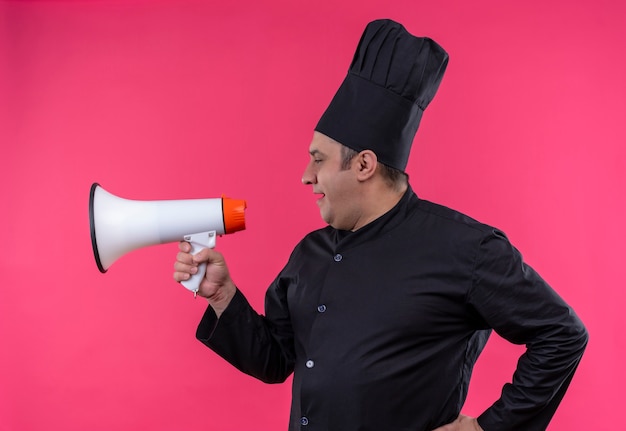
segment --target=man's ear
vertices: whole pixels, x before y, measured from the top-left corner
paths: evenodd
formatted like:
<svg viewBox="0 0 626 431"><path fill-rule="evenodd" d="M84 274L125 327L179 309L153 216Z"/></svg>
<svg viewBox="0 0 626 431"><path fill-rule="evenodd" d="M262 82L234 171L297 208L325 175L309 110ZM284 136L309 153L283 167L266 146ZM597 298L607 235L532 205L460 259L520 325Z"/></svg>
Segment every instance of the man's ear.
<svg viewBox="0 0 626 431"><path fill-rule="evenodd" d="M370 178L375 174L378 162L376 154L370 150L362 150L354 159L354 168L356 169L357 177L358 181L364 181Z"/></svg>

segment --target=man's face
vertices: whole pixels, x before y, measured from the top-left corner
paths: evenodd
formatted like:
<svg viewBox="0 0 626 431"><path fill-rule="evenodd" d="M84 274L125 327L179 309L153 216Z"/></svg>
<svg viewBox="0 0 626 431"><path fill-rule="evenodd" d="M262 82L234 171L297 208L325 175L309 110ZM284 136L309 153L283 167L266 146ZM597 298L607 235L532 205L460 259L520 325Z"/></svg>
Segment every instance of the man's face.
<svg viewBox="0 0 626 431"><path fill-rule="evenodd" d="M337 229L352 230L356 228L360 215L358 182L353 168L342 169L341 144L318 132L315 132L309 148L310 160L303 174L302 181L305 185L312 185L313 193L320 196L317 202L320 209L321 216L325 222Z"/></svg>

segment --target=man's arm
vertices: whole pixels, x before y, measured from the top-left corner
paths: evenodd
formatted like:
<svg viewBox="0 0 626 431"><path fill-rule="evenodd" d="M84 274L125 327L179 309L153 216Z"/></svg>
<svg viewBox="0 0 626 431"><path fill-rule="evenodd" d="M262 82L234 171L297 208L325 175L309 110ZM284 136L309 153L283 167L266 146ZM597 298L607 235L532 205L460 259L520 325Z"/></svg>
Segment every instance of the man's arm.
<svg viewBox="0 0 626 431"><path fill-rule="evenodd" d="M241 371L267 383L282 383L293 371L295 360L293 350L293 337L290 326L277 325L255 312L241 292L237 290L230 303L218 319L213 309L208 307L196 331L196 338Z"/></svg>
<svg viewBox="0 0 626 431"><path fill-rule="evenodd" d="M588 340L588 332L572 308L531 268L523 262L521 254L513 247L503 233L495 230L482 241L474 273L473 286L468 297L469 302L485 322L504 338L513 343L526 345L527 350L520 358L511 383L504 385L500 398L478 418L478 422L485 431L518 430L532 431L546 429L565 393L582 356Z"/></svg>
<svg viewBox="0 0 626 431"><path fill-rule="evenodd" d="M203 262L207 263L206 274L199 287L198 295L207 298L209 305L197 329L196 336L201 342L213 350L241 371L268 383L282 382L292 373L294 364L293 355L293 337L284 292L278 287L278 280L268 292L266 307L274 317L273 322L255 312L243 295L236 287L232 280L223 255L215 250L205 249L192 256L190 252L190 244L181 241L175 265L174 279L179 282L187 279L197 272L197 265Z"/></svg>

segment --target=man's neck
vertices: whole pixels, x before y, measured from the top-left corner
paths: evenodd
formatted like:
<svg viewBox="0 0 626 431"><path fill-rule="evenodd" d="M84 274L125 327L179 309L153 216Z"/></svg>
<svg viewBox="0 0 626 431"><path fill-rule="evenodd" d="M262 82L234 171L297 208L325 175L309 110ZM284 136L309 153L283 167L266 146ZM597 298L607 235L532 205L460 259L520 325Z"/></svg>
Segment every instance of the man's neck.
<svg viewBox="0 0 626 431"><path fill-rule="evenodd" d="M355 231L365 226L388 212L398 204L408 189L408 185L404 185L399 188L391 188L386 184L375 184L366 193L364 199L363 215L359 221L351 231Z"/></svg>

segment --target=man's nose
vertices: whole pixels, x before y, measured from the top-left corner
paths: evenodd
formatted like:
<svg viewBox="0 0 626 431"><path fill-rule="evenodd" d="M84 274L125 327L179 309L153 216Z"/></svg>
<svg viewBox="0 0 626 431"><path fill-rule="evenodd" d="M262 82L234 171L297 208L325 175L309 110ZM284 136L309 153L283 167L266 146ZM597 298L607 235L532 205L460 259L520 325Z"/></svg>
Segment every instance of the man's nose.
<svg viewBox="0 0 626 431"><path fill-rule="evenodd" d="M311 165L309 162L306 167L301 180L304 185L310 185L314 183L314 181L315 177L311 171Z"/></svg>

